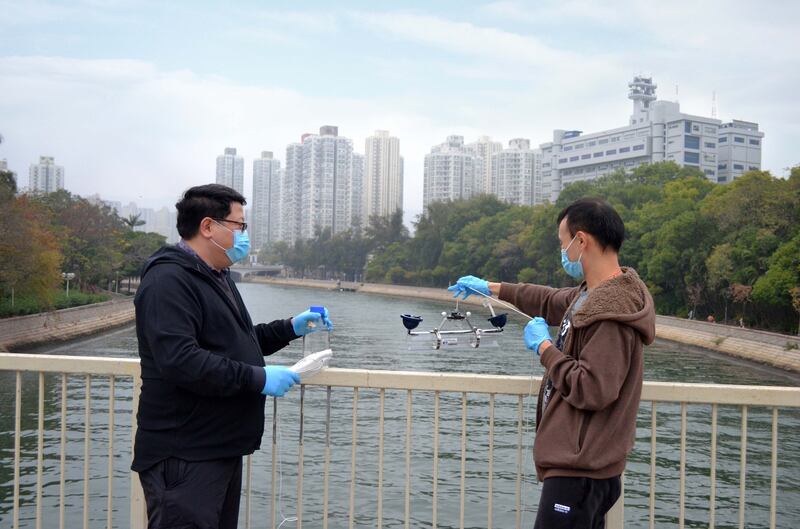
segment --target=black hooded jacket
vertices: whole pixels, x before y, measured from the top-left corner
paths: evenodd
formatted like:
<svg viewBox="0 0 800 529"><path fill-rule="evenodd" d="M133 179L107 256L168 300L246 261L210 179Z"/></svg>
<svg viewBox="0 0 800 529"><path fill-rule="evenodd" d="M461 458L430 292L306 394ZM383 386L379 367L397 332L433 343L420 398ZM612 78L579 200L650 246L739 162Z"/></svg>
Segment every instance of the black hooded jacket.
<svg viewBox="0 0 800 529"><path fill-rule="evenodd" d="M265 383L264 356L276 352L296 338L289 319L254 326L237 289L229 277L219 278L199 259L175 247L167 246L153 254L143 268L141 283L135 297L136 327L141 363L142 386L137 415L137 428L132 469L140 472L168 457L197 461L247 455L259 448L264 428L265 397L261 393ZM229 284L233 300L224 291L223 280Z"/></svg>

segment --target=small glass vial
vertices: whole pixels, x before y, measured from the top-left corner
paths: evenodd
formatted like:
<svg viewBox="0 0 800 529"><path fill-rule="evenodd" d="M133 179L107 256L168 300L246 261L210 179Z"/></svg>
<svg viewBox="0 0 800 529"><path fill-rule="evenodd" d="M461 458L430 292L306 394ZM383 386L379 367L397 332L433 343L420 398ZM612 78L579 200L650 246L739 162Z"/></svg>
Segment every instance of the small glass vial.
<svg viewBox="0 0 800 529"><path fill-rule="evenodd" d="M316 326L316 330L304 335L303 340L303 353L304 357L323 350L330 349L330 333L328 328L321 319L316 322L309 322L309 326ZM309 310L324 316L325 308L321 306L311 306Z"/></svg>

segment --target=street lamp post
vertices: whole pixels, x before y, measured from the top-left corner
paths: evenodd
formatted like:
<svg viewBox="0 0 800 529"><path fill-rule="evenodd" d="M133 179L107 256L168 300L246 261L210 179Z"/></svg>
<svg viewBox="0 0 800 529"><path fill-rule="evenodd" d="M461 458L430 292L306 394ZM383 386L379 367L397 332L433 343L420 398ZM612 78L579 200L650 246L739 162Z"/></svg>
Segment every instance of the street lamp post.
<svg viewBox="0 0 800 529"><path fill-rule="evenodd" d="M70 280L74 279L75 275L74 273L68 273L64 272L63 274L62 272L62 278L67 281L66 282L66 296L68 299L69 295L69 284Z"/></svg>

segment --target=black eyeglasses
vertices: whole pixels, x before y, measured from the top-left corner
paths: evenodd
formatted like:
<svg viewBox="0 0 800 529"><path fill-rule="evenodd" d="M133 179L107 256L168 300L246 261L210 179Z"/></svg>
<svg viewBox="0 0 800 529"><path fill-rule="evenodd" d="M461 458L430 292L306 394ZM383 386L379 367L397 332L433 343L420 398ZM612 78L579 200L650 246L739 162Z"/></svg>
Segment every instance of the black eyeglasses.
<svg viewBox="0 0 800 529"><path fill-rule="evenodd" d="M227 222L236 224L240 226L241 231L246 231L248 226L249 225L245 222L241 222L229 219L219 218L213 218L211 219L216 221L223 222Z"/></svg>

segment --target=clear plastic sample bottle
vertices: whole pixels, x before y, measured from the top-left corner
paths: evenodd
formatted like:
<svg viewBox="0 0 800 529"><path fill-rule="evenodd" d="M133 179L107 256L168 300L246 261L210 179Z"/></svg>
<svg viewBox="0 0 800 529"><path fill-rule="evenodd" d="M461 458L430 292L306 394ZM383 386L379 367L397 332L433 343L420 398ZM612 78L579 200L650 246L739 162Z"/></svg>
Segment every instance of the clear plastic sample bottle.
<svg viewBox="0 0 800 529"><path fill-rule="evenodd" d="M303 353L304 357L323 350L330 349L330 332L327 326L323 323L322 318L316 322L309 322L309 325L315 325L317 329L303 336ZM311 306L309 310L324 316L325 308L321 306Z"/></svg>

